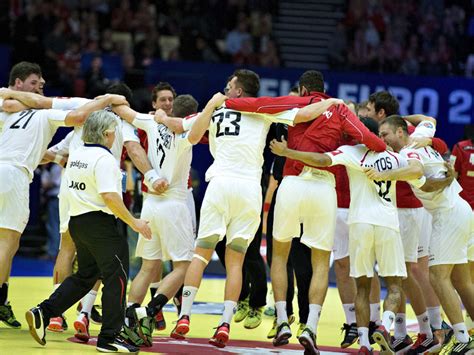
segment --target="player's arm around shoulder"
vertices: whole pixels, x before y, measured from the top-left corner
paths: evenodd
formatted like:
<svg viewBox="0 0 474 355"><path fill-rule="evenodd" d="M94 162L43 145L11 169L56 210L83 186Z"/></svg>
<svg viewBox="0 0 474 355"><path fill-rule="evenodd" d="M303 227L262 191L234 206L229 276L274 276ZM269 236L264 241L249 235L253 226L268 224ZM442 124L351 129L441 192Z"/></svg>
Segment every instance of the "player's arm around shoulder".
<svg viewBox="0 0 474 355"><path fill-rule="evenodd" d="M333 162L330 156L331 155L312 152L306 152L289 149L287 145L287 142L282 135L281 141L274 139L270 142L270 148L273 153L277 155L300 161L308 165L315 167L326 167L331 166Z"/></svg>
<svg viewBox="0 0 474 355"><path fill-rule="evenodd" d="M404 167L391 170L378 171L373 168L364 168L364 171L369 179L380 181L396 180L397 181L417 182L416 185L419 185L420 181L424 183L424 170L423 165L419 159L408 159L408 165Z"/></svg>
<svg viewBox="0 0 474 355"><path fill-rule="evenodd" d="M202 138L209 126L212 115L215 109L221 106L228 97L220 93L216 93L208 102L203 110L199 115L195 121L191 129L188 134L188 138L189 142L193 145L197 144Z"/></svg>

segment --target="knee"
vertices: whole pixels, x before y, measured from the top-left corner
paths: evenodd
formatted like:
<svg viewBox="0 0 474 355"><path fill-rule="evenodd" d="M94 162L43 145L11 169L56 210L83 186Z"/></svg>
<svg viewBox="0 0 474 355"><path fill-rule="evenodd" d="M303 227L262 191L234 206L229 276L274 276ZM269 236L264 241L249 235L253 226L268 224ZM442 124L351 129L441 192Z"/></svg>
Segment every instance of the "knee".
<svg viewBox="0 0 474 355"><path fill-rule="evenodd" d="M146 274L153 274L158 270L159 264L162 262L159 260L147 260L143 259L142 265L140 271L141 273Z"/></svg>
<svg viewBox="0 0 474 355"><path fill-rule="evenodd" d="M348 258L345 258L341 259L335 260L335 269L336 277L342 279L348 278L349 277L349 273L350 267Z"/></svg>
<svg viewBox="0 0 474 355"><path fill-rule="evenodd" d="M217 244L219 241L219 235L213 235L207 237L198 239L196 245L197 247L205 249L215 249Z"/></svg>

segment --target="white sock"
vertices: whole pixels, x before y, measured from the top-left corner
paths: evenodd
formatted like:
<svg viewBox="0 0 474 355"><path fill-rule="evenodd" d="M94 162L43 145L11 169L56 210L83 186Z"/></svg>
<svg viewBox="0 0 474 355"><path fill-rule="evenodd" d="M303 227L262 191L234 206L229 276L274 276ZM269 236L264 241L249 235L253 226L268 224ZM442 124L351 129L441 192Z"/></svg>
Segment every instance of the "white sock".
<svg viewBox="0 0 474 355"><path fill-rule="evenodd" d="M277 324L279 325L284 322L288 322L288 318L286 308L286 301L277 301L279 302L275 302L275 306L277 318Z"/></svg>
<svg viewBox="0 0 474 355"><path fill-rule="evenodd" d="M184 315L185 315L189 316L191 313L191 309L198 290L198 288L190 286L184 286L183 291L182 302L182 306L181 311L179 317L180 318Z"/></svg>
<svg viewBox="0 0 474 355"><path fill-rule="evenodd" d="M358 327L358 331L359 341L360 346L366 346L370 351L371 349L371 347L369 339L369 331L368 327Z"/></svg>
<svg viewBox="0 0 474 355"><path fill-rule="evenodd" d="M467 312L466 310L466 314L465 323L466 325L469 330L472 329L474 329L474 321Z"/></svg>
<svg viewBox="0 0 474 355"><path fill-rule="evenodd" d="M127 302L127 308L133 305L135 303L133 302Z"/></svg>
<svg viewBox="0 0 474 355"><path fill-rule="evenodd" d="M56 283L58 284L54 284L53 287L53 292L54 292L58 289L61 284L62 283Z"/></svg>
<svg viewBox="0 0 474 355"><path fill-rule="evenodd" d="M96 298L97 296L97 291L94 290L90 290L89 293L84 296L81 301L82 307L82 308L81 312L85 312L90 318L90 314Z"/></svg>
<svg viewBox="0 0 474 355"><path fill-rule="evenodd" d="M395 319L394 331L394 335L395 339L403 339L405 338L407 334L406 323L406 314L402 313L397 313Z"/></svg>
<svg viewBox="0 0 474 355"><path fill-rule="evenodd" d="M465 323L456 323L458 324L453 324L452 327L454 331L454 334L457 340L462 343L466 343L469 342L469 335Z"/></svg>
<svg viewBox="0 0 474 355"><path fill-rule="evenodd" d="M309 304L309 313L307 321L307 327L315 334L317 333L317 329L320 317L322 306L317 304Z"/></svg>
<svg viewBox="0 0 474 355"><path fill-rule="evenodd" d="M429 318L430 323L432 327L436 330L441 329L442 325L442 321L440 305L436 307L427 307L427 311Z"/></svg>
<svg viewBox="0 0 474 355"><path fill-rule="evenodd" d="M346 319L346 323L350 325L354 323L356 323L355 306L354 303L349 303L351 304L343 304L343 307Z"/></svg>
<svg viewBox="0 0 474 355"><path fill-rule="evenodd" d="M376 324L380 324L380 303L372 303L374 304L370 304L370 320L371 322L375 322Z"/></svg>
<svg viewBox="0 0 474 355"><path fill-rule="evenodd" d="M230 324L232 320L232 318L235 312L237 304L237 302L232 301L228 300L224 300L224 311L220 321L219 324L220 326L222 323L226 323Z"/></svg>
<svg viewBox="0 0 474 355"><path fill-rule="evenodd" d="M418 321L419 327L419 332L422 334L426 334L428 339L429 338L433 338L433 336L430 325L428 314L429 313L425 312L421 314L416 316Z"/></svg>
<svg viewBox="0 0 474 355"><path fill-rule="evenodd" d="M391 311L384 311L382 315L382 324L389 333L392 325L395 319L395 314Z"/></svg>

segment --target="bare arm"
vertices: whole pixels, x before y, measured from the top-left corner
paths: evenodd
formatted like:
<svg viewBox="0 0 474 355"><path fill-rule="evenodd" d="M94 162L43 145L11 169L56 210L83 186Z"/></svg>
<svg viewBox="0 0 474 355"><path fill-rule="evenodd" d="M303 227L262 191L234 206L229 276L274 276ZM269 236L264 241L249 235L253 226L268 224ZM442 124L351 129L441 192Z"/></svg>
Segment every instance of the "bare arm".
<svg viewBox="0 0 474 355"><path fill-rule="evenodd" d="M65 122L66 126L79 126L83 125L89 114L97 110L101 110L110 105L127 105L128 103L124 97L120 95L107 94L97 99L93 100L82 106L68 113L66 117Z"/></svg>
<svg viewBox="0 0 474 355"><path fill-rule="evenodd" d="M427 178L425 183L420 189L423 191L427 192L431 192L439 190L442 190L451 184L452 182L456 177L456 173L453 168L449 163L445 163L445 167L446 166L448 170L446 173L446 177L442 178Z"/></svg>
<svg viewBox="0 0 474 355"><path fill-rule="evenodd" d="M155 112L155 121L158 123L163 124L168 127L171 131L175 133L180 134L184 132L183 125L183 119L178 117L171 117L166 114L162 109L160 109Z"/></svg>
<svg viewBox="0 0 474 355"><path fill-rule="evenodd" d="M1 88L0 91L0 97L7 99L13 99L18 101L22 103L26 106L30 108L43 109L48 109L52 108L52 98L47 97L35 93L13 90L5 88Z"/></svg>
<svg viewBox="0 0 474 355"><path fill-rule="evenodd" d="M3 111L11 113L19 112L25 110L29 108L30 107L28 107L19 101L12 99L6 99L8 100L4 100L2 107Z"/></svg>
<svg viewBox="0 0 474 355"><path fill-rule="evenodd" d="M333 105L340 104L344 104L343 100L333 98L314 103L299 109L294 121L295 124L300 123L307 122L313 120L321 115Z"/></svg>
<svg viewBox="0 0 474 355"><path fill-rule="evenodd" d="M147 221L139 219L133 217L127 209L118 193L114 192L100 193L107 207L111 210L113 214L119 218L132 228L135 231L143 235L147 240L151 239L151 231Z"/></svg>
<svg viewBox="0 0 474 355"><path fill-rule="evenodd" d="M132 141L124 142L124 145L127 150L127 152L136 168L140 171L143 175L150 170L153 169L149 161L146 153L143 147L137 142Z"/></svg>
<svg viewBox="0 0 474 355"><path fill-rule="evenodd" d="M416 180L422 177L424 173L423 165L417 161L412 159L408 161L408 166L403 168L391 170L380 172L372 168L364 168L364 171L368 177L373 180L383 181L394 180L401 181L405 181Z"/></svg>
<svg viewBox="0 0 474 355"><path fill-rule="evenodd" d="M305 152L294 150L288 148L286 140L282 136L282 141L280 142L274 139L270 143L270 147L273 153L280 156L284 156L294 160L300 161L308 165L316 167L326 167L332 165L332 159L326 154L311 152Z"/></svg>
<svg viewBox="0 0 474 355"><path fill-rule="evenodd" d="M427 116L420 114L416 114L414 115L410 115L402 117L407 121L409 122L416 127L419 123L423 121L427 121L432 122L435 126L437 122L435 118Z"/></svg>
<svg viewBox="0 0 474 355"><path fill-rule="evenodd" d="M132 123L138 113L137 112L126 105L121 105L117 106L114 106L112 110L121 118L129 123L133 125Z"/></svg>
<svg viewBox="0 0 474 355"><path fill-rule="evenodd" d="M212 115L215 109L223 104L223 103L227 98L226 96L220 93L217 93L211 98L202 112L200 113L188 135L188 139L191 144L197 144L201 139L209 126Z"/></svg>

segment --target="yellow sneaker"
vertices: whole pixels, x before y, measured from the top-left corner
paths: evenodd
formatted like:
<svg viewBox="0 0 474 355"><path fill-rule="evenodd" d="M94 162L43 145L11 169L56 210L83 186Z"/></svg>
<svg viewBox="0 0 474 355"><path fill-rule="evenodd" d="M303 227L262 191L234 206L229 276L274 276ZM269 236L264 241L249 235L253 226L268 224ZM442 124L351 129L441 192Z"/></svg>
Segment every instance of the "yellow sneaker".
<svg viewBox="0 0 474 355"><path fill-rule="evenodd" d="M257 327L261 324L262 320L263 307L255 308L250 307L250 309L248 315L245 320L244 325L245 328L249 329L253 329Z"/></svg>
<svg viewBox="0 0 474 355"><path fill-rule="evenodd" d="M299 323L299 327L297 331L296 337L299 338L300 336L303 332L306 327L306 324L302 323Z"/></svg>
<svg viewBox="0 0 474 355"><path fill-rule="evenodd" d="M234 316L234 321L237 323L242 321L246 318L248 314L250 309L249 306L249 300L247 297L245 300L241 301L238 302L237 306L237 310Z"/></svg>
<svg viewBox="0 0 474 355"><path fill-rule="evenodd" d="M277 318L275 315L273 325L268 334L267 333L267 338L269 339L273 339L276 335L278 326L277 323ZM295 317L294 315L290 315L288 318L288 324L290 325L295 322Z"/></svg>

